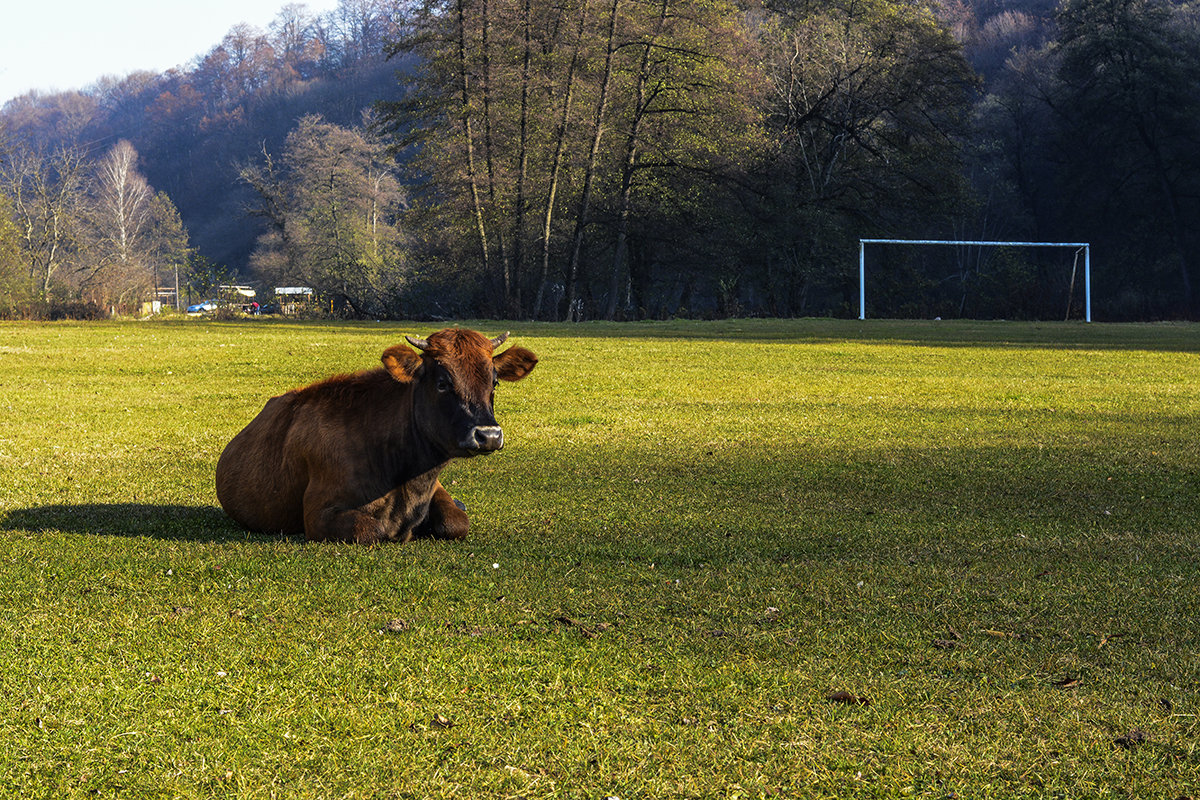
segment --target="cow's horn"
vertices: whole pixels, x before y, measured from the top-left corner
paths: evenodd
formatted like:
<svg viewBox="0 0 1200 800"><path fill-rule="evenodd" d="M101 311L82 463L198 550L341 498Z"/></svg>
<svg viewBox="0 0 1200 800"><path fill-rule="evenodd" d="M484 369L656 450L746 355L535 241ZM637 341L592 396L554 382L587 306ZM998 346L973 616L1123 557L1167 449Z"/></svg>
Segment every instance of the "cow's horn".
<svg viewBox="0 0 1200 800"><path fill-rule="evenodd" d="M490 340L494 349L502 345L507 339L510 334L509 332L505 332L505 333L494 338Z"/></svg>
<svg viewBox="0 0 1200 800"><path fill-rule="evenodd" d="M412 346L422 351L427 351L429 344L426 339L417 338L410 335L406 335L405 338Z"/></svg>

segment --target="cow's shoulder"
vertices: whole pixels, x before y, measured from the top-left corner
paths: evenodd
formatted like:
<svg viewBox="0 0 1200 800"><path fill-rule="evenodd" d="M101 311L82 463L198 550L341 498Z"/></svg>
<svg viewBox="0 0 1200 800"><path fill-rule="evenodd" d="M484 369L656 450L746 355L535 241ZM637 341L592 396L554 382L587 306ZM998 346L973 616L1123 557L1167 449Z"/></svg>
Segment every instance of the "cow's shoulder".
<svg viewBox="0 0 1200 800"><path fill-rule="evenodd" d="M394 389L395 383L382 367L371 370L335 375L305 387L298 388L280 397L290 397L293 405L310 405L336 407L342 407L383 398Z"/></svg>

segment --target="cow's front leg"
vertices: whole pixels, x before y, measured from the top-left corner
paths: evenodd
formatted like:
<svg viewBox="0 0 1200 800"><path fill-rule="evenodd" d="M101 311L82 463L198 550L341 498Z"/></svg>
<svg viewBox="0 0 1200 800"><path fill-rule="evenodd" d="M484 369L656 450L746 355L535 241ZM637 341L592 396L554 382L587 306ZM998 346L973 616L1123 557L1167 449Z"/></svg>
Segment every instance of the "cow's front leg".
<svg viewBox="0 0 1200 800"><path fill-rule="evenodd" d="M310 491L305 493L304 504L304 517L305 533L307 541L337 541L361 544L373 544L385 538L384 528L378 519L355 508L348 508L322 497L321 492Z"/></svg>
<svg viewBox="0 0 1200 800"><path fill-rule="evenodd" d="M466 536L469 528L469 519L462 504L455 500L439 481L436 486L435 491L430 503L426 520L417 528L416 535L445 539L460 539Z"/></svg>

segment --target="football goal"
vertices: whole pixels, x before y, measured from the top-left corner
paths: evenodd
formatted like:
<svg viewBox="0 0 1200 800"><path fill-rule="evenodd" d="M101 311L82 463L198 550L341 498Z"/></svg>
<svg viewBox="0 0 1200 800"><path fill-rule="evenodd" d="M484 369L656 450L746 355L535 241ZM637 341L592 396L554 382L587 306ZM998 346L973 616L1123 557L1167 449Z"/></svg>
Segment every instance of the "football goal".
<svg viewBox="0 0 1200 800"><path fill-rule="evenodd" d="M1074 248L1076 252L1071 274L1069 294L1073 294L1079 255L1083 254L1084 270L1084 293L1085 321L1091 322L1090 243L1050 242L982 241L962 240L869 239L859 239L859 319L866 319L865 292L865 251L867 245L922 245L947 246L1012 247L1047 248Z"/></svg>

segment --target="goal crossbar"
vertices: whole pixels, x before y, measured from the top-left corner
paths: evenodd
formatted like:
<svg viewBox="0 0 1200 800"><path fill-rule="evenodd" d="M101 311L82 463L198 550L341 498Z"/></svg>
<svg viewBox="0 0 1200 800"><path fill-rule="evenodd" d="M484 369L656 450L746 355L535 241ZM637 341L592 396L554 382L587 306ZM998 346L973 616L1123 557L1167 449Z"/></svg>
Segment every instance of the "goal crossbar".
<svg viewBox="0 0 1200 800"><path fill-rule="evenodd" d="M1029 242L1007 241L955 240L882 239L859 239L859 320L865 320L865 245L870 244L939 245L995 247L1054 247L1073 248L1084 253L1084 274L1085 320L1091 323L1090 243L1082 242Z"/></svg>

